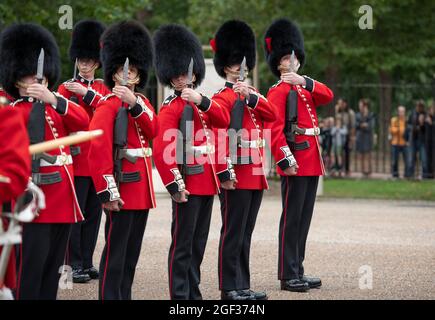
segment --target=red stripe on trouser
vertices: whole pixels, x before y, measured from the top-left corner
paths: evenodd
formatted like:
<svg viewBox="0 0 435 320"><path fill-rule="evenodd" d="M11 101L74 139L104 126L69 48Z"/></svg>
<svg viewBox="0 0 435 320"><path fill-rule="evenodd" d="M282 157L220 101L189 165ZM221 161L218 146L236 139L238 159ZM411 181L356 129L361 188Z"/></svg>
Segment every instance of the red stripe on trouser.
<svg viewBox="0 0 435 320"><path fill-rule="evenodd" d="M173 296L172 291L172 280L173 264L174 256L176 248L176 240L178 225L178 202L176 205L175 219L175 223L174 234L172 235L174 243L173 250L171 256L171 261L169 273L170 292L170 294L171 300Z"/></svg>
<svg viewBox="0 0 435 320"><path fill-rule="evenodd" d="M104 299L104 292L105 284L107 273L108 264L110 251L110 243L112 228L112 212L109 212L109 223L110 223L108 235L107 240L107 244L106 257L105 266L102 284L101 293L101 297L103 301Z"/></svg>
<svg viewBox="0 0 435 320"><path fill-rule="evenodd" d="M224 225L224 234L223 234L221 247L220 254L220 288L222 291L223 279L223 267L222 260L224 244L226 236L227 230L227 225L228 205L228 192L229 191L225 190L225 206Z"/></svg>
<svg viewBox="0 0 435 320"><path fill-rule="evenodd" d="M289 177L285 177L287 178L287 187L285 200L284 205L284 209L283 207L284 213L284 220L282 230L281 249L281 280L283 280L284 258L284 243L286 222L287 210L287 205L289 190L290 187L289 182Z"/></svg>

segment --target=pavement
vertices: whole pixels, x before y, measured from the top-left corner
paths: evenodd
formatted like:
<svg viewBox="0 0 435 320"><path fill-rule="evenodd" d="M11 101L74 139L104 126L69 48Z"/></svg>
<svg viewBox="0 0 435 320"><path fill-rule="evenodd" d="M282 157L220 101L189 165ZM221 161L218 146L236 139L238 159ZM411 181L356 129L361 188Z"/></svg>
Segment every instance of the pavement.
<svg viewBox="0 0 435 320"><path fill-rule="evenodd" d="M275 182L269 192L265 194L253 236L251 255L251 289L267 291L270 299L282 300L315 299L435 299L435 202L335 199L319 198L316 205L308 240L305 265L306 274L318 276L322 279L323 285L321 289L314 289L306 293L292 293L280 290L277 278L278 242L278 228L281 210L278 186ZM133 289L133 299L168 299L167 258L171 237L170 231L171 219L170 198L165 195L157 195L158 209L151 210L143 242L142 250L136 273ZM221 222L218 199L215 198L209 238L202 266L202 279L201 288L204 299L219 299L217 267L217 256ZM85 284L74 284L72 288L59 290L59 299L98 299L98 281L94 280ZM104 244L104 216L94 257L94 263L97 267Z"/></svg>

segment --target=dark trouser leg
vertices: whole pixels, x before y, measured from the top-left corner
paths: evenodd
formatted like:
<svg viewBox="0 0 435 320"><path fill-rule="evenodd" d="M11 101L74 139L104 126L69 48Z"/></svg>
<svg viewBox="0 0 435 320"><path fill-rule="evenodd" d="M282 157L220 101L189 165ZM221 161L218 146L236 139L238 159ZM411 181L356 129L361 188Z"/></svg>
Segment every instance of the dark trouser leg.
<svg viewBox="0 0 435 320"><path fill-rule="evenodd" d="M203 298L199 289L200 279L200 268L203 258L205 250L209 232L212 211L214 196L203 196L201 207L197 220L194 237L192 245L192 255L191 266L189 270L189 282L190 288L189 290L190 294L189 299L194 300L199 300Z"/></svg>
<svg viewBox="0 0 435 320"><path fill-rule="evenodd" d="M131 290L134 278L136 267L140 254L142 243L143 237L145 230L148 217L149 210L139 210L130 212L126 213L127 214L132 215L132 223L130 231L130 236L128 240L128 244L127 248L125 264L124 269L124 273L121 286L121 295L123 300L131 300Z"/></svg>
<svg viewBox="0 0 435 320"><path fill-rule="evenodd" d="M243 240L250 207L251 199L252 195L250 190L223 190L222 188L220 195L222 223L221 233L219 247L219 263L218 267L219 277L219 289L226 291L235 290L239 289L238 277L240 266L240 257L242 250Z"/></svg>
<svg viewBox="0 0 435 320"><path fill-rule="evenodd" d="M130 230L132 222L132 215L128 214L128 212L122 210L119 212L109 212L106 216L105 234L106 242L103 251L100 264L99 293L99 299L104 300L122 300L121 290L121 286L124 273L124 268Z"/></svg>
<svg viewBox="0 0 435 320"><path fill-rule="evenodd" d="M36 224L28 223L23 225L22 238L22 243L20 247L20 256L17 266L18 264L16 299L19 300L36 300L40 299L40 295L44 273L44 267L50 252L50 224Z"/></svg>
<svg viewBox="0 0 435 320"><path fill-rule="evenodd" d="M40 294L40 298L46 300L55 300L57 297L57 293L59 284L59 280L63 269L65 253L67 249L68 240L72 224L52 224L50 230L50 248L45 265Z"/></svg>
<svg viewBox="0 0 435 320"><path fill-rule="evenodd" d="M192 256L192 249L193 237L198 216L200 212L202 200L200 196L190 195L187 203L177 203L172 200L172 227L171 225L172 241L168 256L168 275L170 295L171 299L189 299L190 295L189 290L189 270L191 266Z"/></svg>
<svg viewBox="0 0 435 320"><path fill-rule="evenodd" d="M299 278L299 247L298 243L299 239L300 227L304 205L307 186L307 181L306 177L292 176L288 176L284 177L281 177L281 187L283 210L280 221L279 238L279 249L278 278L281 280L289 280Z"/></svg>
<svg viewBox="0 0 435 320"><path fill-rule="evenodd" d="M72 225L70 236L68 243L68 251L66 257L66 263L70 265L75 269L79 269L83 267L82 262L83 262L82 251L82 228L87 219L86 205L90 186L89 182L89 178L85 177L74 177L75 188L78 202L81 210L83 213L86 220Z"/></svg>
<svg viewBox="0 0 435 320"><path fill-rule="evenodd" d="M89 180L89 188L85 210L85 220L82 225L81 236L81 251L83 264L83 268L85 269L93 267L93 256L97 241L100 225L102 213L102 206L97 196L94 185L90 177Z"/></svg>
<svg viewBox="0 0 435 320"><path fill-rule="evenodd" d="M239 261L240 266L239 271L240 269L239 286L240 289L250 289L250 271L249 264L250 250L252 235L253 231L255 227L256 221L261 204L263 195L263 190L251 190L252 196L247 220L246 227L243 240L242 250Z"/></svg>
<svg viewBox="0 0 435 320"><path fill-rule="evenodd" d="M314 209L314 206L316 198L317 189L319 178L318 176L312 176L308 177L304 177L307 181L307 185L305 199L300 222L299 231L298 249L299 255L299 273L300 279L304 274L304 270L303 263L305 256L306 241L309 231L311 221Z"/></svg>

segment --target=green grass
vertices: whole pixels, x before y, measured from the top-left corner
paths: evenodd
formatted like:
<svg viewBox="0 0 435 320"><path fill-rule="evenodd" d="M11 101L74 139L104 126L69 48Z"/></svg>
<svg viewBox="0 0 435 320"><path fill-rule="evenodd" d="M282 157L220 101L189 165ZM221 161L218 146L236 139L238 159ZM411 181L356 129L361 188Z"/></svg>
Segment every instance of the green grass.
<svg viewBox="0 0 435 320"><path fill-rule="evenodd" d="M382 180L375 180L333 179L324 179L324 197L355 198L378 199L405 200L420 200L435 201L435 180L417 181L412 181L400 180L396 181Z"/></svg>

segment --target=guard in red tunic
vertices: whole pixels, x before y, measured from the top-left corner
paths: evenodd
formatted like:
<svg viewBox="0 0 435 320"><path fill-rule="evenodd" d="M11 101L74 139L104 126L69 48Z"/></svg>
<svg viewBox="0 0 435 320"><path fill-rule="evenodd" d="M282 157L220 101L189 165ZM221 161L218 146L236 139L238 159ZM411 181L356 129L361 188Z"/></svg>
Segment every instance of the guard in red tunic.
<svg viewBox="0 0 435 320"><path fill-rule="evenodd" d="M6 108L0 100L0 118L2 121L0 125L0 216L2 209L2 204L10 201L16 198L23 193L29 180L29 174L31 170L29 150L28 151L29 141L21 111L7 107ZM0 278L0 291L5 287L15 290L16 284L15 254L13 250L10 256L6 273L3 284ZM3 218L0 222L0 232L7 230L7 220ZM0 246L0 257L3 249Z"/></svg>
<svg viewBox="0 0 435 320"><path fill-rule="evenodd" d="M71 151L73 158L75 186L79 203L85 218L83 222L72 226L67 255L67 262L73 269L73 282L82 283L99 277L98 271L94 268L92 259L96 244L100 224L102 209L93 184L88 163L88 156L90 141L71 147ZM67 81L59 86L58 92L70 100L75 100L87 113L91 120L100 99L111 92L105 85L102 79L95 79L95 72L100 66L100 45L99 40L105 28L100 22L92 20L82 20L76 24L73 30L69 54L71 60L78 69L78 75L74 78Z"/></svg>
<svg viewBox="0 0 435 320"><path fill-rule="evenodd" d="M203 299L199 288L200 278L200 268L208 236L214 195L218 193L219 188L214 163L214 142L212 128L227 128L229 121L229 116L226 111L210 99L194 90L204 79L205 67L201 44L192 32L180 25L165 25L156 32L154 38L156 54L155 66L159 80L163 84L174 88L174 93L165 100L159 113L160 125L159 133L154 142L155 162L163 182L172 197L172 239L168 259L169 287L171 299Z"/></svg>
<svg viewBox="0 0 435 320"><path fill-rule="evenodd" d="M25 23L14 25L5 29L1 35L0 44L1 49L0 56L0 78L6 92L16 99L12 106L23 111L31 143L54 140L77 131L87 130L89 122L88 116L82 108L56 92L49 91L58 79L60 68L59 50L53 36L45 29L38 25ZM32 181L42 189L46 198L46 207L33 222L24 224L18 271L18 279L16 295L17 299L56 299L57 291L71 225L84 220L74 190L72 158L69 147L59 147L58 149L32 157Z"/></svg>
<svg viewBox="0 0 435 320"><path fill-rule="evenodd" d="M158 121L152 106L146 97L134 90L145 87L149 68L152 64L153 50L150 36L144 26L134 21L124 21L113 25L106 30L101 39L102 48L101 55L106 85L111 88L112 93L101 99L90 125L90 129L104 129L104 134L100 139L92 141L88 158L89 166L98 196L106 211L106 222L105 231L106 243L100 261L99 298L103 300L124 300L131 299L131 289L138 260L149 211L149 209L156 207L152 178L152 169L150 141L156 136L158 129Z"/></svg>
<svg viewBox="0 0 435 320"><path fill-rule="evenodd" d="M305 276L303 264L307 237L313 212L319 176L323 175L324 171L318 138L320 132L316 109L320 105L328 104L333 98L333 93L327 86L306 76L301 76L297 74L299 67L304 65L305 55L302 33L294 23L285 19L281 19L272 23L265 35L265 48L267 61L272 72L281 80L269 90L267 97L277 108L277 120L270 125L272 138L272 152L278 167L278 172L281 176L282 205L283 210L280 222L279 237L279 254L278 277L281 281L281 289L291 291L305 291L311 288L317 288L321 286L321 279ZM291 168L292 164L288 159L293 153L297 163L297 175L293 176L294 172Z"/></svg>
<svg viewBox="0 0 435 320"><path fill-rule="evenodd" d="M231 116L231 120L228 132L228 142L219 145L219 152L217 168L221 186L220 200L221 204L222 225L219 248L219 287L221 291L221 298L225 300L263 300L268 298L264 292L256 292L250 289L250 279L249 260L251 241L253 231L262 200L264 190L268 188L264 167L264 147L263 124L275 120L275 114L274 107L256 89L245 82L245 66L249 72L255 67L256 55L256 45L255 36L251 28L244 21L232 20L226 22L220 27L211 43L213 49L215 53L214 63L217 73L226 80L225 86L211 98L228 111ZM230 171L235 170L235 177Z"/></svg>

